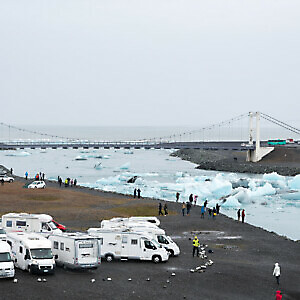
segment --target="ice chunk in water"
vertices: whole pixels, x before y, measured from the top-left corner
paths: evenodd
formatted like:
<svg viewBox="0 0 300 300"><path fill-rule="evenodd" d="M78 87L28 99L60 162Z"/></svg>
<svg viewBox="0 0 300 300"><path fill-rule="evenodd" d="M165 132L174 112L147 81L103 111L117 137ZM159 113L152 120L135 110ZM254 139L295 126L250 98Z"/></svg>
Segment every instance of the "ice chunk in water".
<svg viewBox="0 0 300 300"><path fill-rule="evenodd" d="M227 198L225 203L222 204L222 207L234 207L236 208L241 206L241 205L237 199L233 196L231 196Z"/></svg>
<svg viewBox="0 0 300 300"><path fill-rule="evenodd" d="M130 163L128 162L124 164L119 168L122 170L128 170L130 167Z"/></svg>
<svg viewBox="0 0 300 300"><path fill-rule="evenodd" d="M285 177L280 175L275 172L270 173L266 174L266 172L263 176L263 179L267 181L275 181L284 180L285 178Z"/></svg>
<svg viewBox="0 0 300 300"><path fill-rule="evenodd" d="M264 183L266 184L261 187L256 188L256 190L252 191L250 191L249 195L252 197L256 197L268 195L272 195L276 194L276 190L274 189L270 183Z"/></svg>
<svg viewBox="0 0 300 300"><path fill-rule="evenodd" d="M296 175L289 183L289 187L292 189L296 190L300 190L300 174Z"/></svg>
<svg viewBox="0 0 300 300"><path fill-rule="evenodd" d="M30 156L31 154L31 153L24 151L20 152L12 152L5 154L5 156L9 156L22 157Z"/></svg>

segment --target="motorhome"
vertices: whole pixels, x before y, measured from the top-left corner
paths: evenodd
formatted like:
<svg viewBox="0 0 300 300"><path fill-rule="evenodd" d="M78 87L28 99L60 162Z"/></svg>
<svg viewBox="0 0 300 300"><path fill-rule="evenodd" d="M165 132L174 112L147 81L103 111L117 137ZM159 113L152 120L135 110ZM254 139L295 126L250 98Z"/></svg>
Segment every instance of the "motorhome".
<svg viewBox="0 0 300 300"><path fill-rule="evenodd" d="M96 237L92 237L86 234L77 232L78 233L72 233L54 234L49 236L49 240L51 241L52 249L55 259L57 265L59 266L76 269L77 268L96 268L101 264L101 259L100 246Z"/></svg>
<svg viewBox="0 0 300 300"><path fill-rule="evenodd" d="M114 224L114 222L110 223L111 227L109 227L109 223L106 224L106 228L105 229L109 230L127 232L125 231L129 232L144 233L153 236L153 239L167 249L171 256L177 256L180 254L180 250L178 246L171 238L171 237L166 235L164 230L160 228L156 227L143 226L142 227L140 223L137 223L131 222L126 225L118 224Z"/></svg>
<svg viewBox="0 0 300 300"><path fill-rule="evenodd" d="M15 275L14 265L11 256L11 249L7 242L1 241L0 242L0 278L13 278Z"/></svg>
<svg viewBox="0 0 300 300"><path fill-rule="evenodd" d="M61 230L57 228L57 226L53 223L53 219L50 215L42 214L15 213L9 213L2 216L2 227L8 232L18 231L25 232L34 232L43 233L47 236L53 233L61 233Z"/></svg>
<svg viewBox="0 0 300 300"><path fill-rule="evenodd" d="M15 232L8 232L7 235L7 242L11 247L11 252L15 267L34 273L50 274L54 273L55 267L55 263L52 252L51 247L51 242L47 239L39 234L35 233Z"/></svg>
<svg viewBox="0 0 300 300"><path fill-rule="evenodd" d="M98 238L101 249L101 256L109 262L114 259L129 260L127 259L152 260L155 264L163 261L167 261L169 257L169 252L163 247L153 239L153 236L141 232L137 233L133 232L108 230L100 228L90 228L87 233L92 236L96 236Z"/></svg>

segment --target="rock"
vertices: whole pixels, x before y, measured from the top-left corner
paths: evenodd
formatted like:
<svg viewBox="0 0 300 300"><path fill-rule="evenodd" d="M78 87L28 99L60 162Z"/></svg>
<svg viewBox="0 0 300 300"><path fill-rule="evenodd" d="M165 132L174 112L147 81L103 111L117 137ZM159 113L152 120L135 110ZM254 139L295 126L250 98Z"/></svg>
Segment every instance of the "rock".
<svg viewBox="0 0 300 300"><path fill-rule="evenodd" d="M109 277L108 276L107 281L111 281L113 280Z"/></svg>
<svg viewBox="0 0 300 300"><path fill-rule="evenodd" d="M150 278L147 278L146 281L150 281Z"/></svg>
<svg viewBox="0 0 300 300"><path fill-rule="evenodd" d="M15 283L19 282L17 281L19 280L15 278L13 281Z"/></svg>
<svg viewBox="0 0 300 300"><path fill-rule="evenodd" d="M43 282L47 282L47 279L45 278L44 277Z"/></svg>
<svg viewBox="0 0 300 300"><path fill-rule="evenodd" d="M168 283L170 283L170 280L165 281Z"/></svg>
<svg viewBox="0 0 300 300"><path fill-rule="evenodd" d="M38 282L42 282L42 279L40 278L37 279Z"/></svg>
<svg viewBox="0 0 300 300"><path fill-rule="evenodd" d="M167 288L166 284L165 286L164 284L163 288Z"/></svg>
<svg viewBox="0 0 300 300"><path fill-rule="evenodd" d="M173 276L177 275L173 272L171 275L172 276Z"/></svg>
<svg viewBox="0 0 300 300"><path fill-rule="evenodd" d="M193 269L191 269L190 272L193 273L196 271Z"/></svg>
<svg viewBox="0 0 300 300"><path fill-rule="evenodd" d="M95 279L91 279L91 283L94 283L95 281Z"/></svg>

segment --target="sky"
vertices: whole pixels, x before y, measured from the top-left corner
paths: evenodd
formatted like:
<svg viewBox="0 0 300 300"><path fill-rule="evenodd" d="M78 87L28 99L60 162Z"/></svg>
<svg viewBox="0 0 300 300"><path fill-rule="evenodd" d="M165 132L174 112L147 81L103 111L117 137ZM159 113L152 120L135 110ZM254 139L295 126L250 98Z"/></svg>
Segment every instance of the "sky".
<svg viewBox="0 0 300 300"><path fill-rule="evenodd" d="M18 125L137 126L201 126L225 120L249 111L260 111L291 124L300 127L300 88L300 0L102 0L0 0L0 122Z"/></svg>

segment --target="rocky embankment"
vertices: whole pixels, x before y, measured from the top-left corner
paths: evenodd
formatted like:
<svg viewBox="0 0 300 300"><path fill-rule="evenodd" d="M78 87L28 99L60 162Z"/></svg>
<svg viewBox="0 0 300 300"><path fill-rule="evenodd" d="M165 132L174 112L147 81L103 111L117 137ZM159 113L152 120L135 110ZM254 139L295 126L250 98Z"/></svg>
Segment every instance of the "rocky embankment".
<svg viewBox="0 0 300 300"><path fill-rule="evenodd" d="M170 155L198 164L197 169L212 170L243 173L254 173L259 174L275 172L284 176L294 176L300 173L300 148L295 148L279 147L274 149L271 153L264 157L261 161L256 163L246 162L246 152L238 151L229 151L221 150L215 151L205 150L185 149L177 151Z"/></svg>

